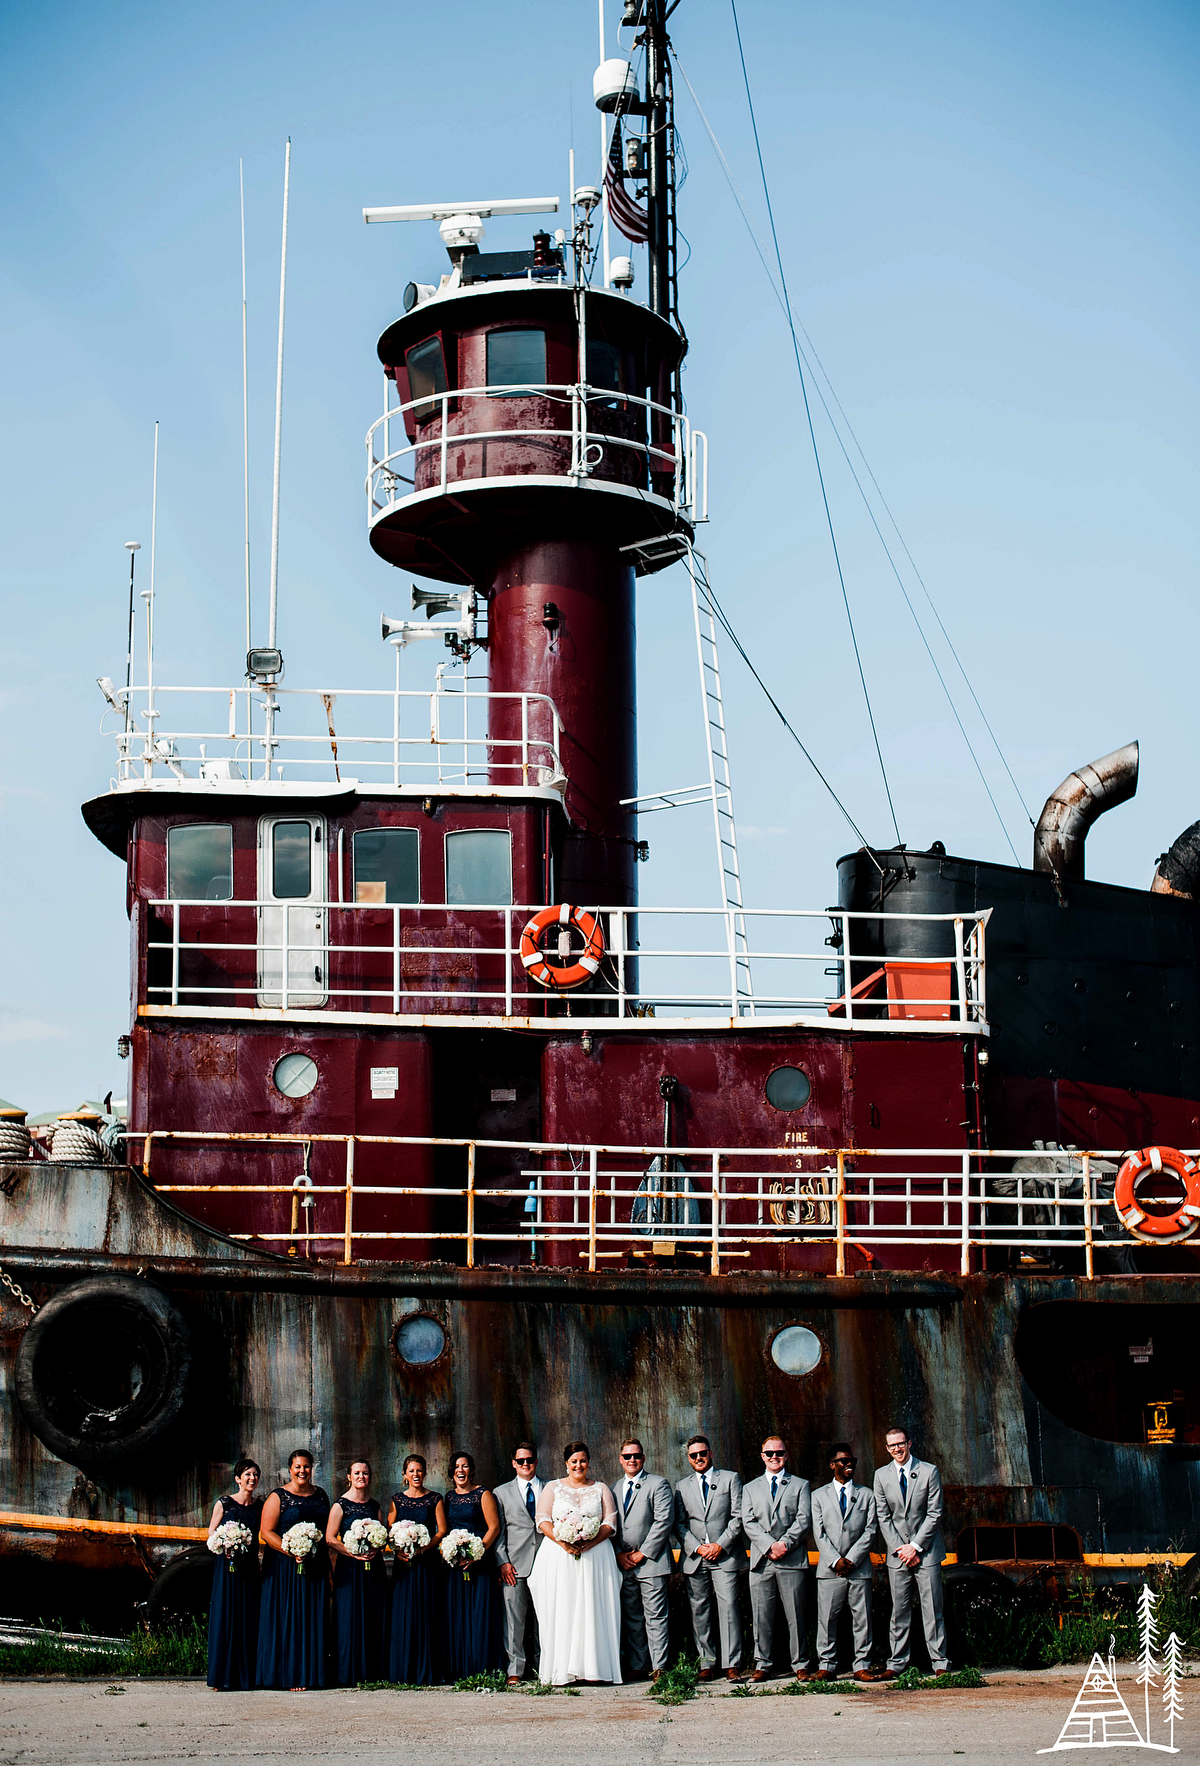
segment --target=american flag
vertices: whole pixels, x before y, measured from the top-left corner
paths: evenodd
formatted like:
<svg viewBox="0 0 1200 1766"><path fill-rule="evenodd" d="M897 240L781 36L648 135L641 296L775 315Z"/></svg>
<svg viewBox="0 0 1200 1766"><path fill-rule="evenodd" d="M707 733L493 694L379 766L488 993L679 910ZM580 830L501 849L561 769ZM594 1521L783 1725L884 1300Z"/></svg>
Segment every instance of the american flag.
<svg viewBox="0 0 1200 1766"><path fill-rule="evenodd" d="M649 236L648 211L638 206L626 192L621 125L619 116L615 121L605 176L605 189L610 216L623 235L633 243L646 243Z"/></svg>

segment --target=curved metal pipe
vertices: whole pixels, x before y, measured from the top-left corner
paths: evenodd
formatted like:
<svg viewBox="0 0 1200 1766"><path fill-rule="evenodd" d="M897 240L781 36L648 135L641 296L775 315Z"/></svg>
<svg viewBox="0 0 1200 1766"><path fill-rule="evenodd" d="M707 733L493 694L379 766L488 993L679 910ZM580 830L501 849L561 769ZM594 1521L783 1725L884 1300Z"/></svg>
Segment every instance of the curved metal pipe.
<svg viewBox="0 0 1200 1766"><path fill-rule="evenodd" d="M1050 873L1061 879L1085 877L1084 850L1087 832L1099 815L1134 796L1138 782L1139 748L1135 741L1071 773L1047 799L1035 829L1033 867L1036 872Z"/></svg>

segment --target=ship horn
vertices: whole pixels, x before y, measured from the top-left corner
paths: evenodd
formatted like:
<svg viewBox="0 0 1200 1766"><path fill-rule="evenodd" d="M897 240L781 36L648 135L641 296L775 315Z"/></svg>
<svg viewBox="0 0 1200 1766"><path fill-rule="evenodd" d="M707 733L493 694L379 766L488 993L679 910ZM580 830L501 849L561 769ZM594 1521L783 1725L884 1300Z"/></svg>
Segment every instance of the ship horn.
<svg viewBox="0 0 1200 1766"><path fill-rule="evenodd" d="M1084 878L1084 849L1087 832L1099 815L1134 796L1138 781L1139 747L1135 741L1071 773L1046 800L1035 829L1033 867L1036 872L1051 873L1060 878Z"/></svg>
<svg viewBox="0 0 1200 1766"><path fill-rule="evenodd" d="M1167 853L1160 858L1151 886L1151 892L1171 895L1189 900L1200 896L1200 821L1194 823L1177 838Z"/></svg>

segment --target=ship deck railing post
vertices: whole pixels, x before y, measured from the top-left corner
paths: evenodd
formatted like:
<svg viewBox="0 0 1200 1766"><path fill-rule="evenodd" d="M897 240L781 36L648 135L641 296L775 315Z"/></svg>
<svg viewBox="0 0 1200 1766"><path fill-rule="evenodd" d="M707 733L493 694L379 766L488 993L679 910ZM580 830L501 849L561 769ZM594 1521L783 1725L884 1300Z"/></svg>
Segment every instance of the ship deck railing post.
<svg viewBox="0 0 1200 1766"><path fill-rule="evenodd" d="M394 905L392 910L393 928L393 1014L399 1016L401 971L400 954L400 908Z"/></svg>
<svg viewBox="0 0 1200 1766"><path fill-rule="evenodd" d="M955 961L955 971L958 995L958 1017L960 1022L965 1023L969 1021L964 954L964 924L961 916L956 916L954 923ZM933 978L931 971L930 976L931 983Z"/></svg>
<svg viewBox="0 0 1200 1766"><path fill-rule="evenodd" d="M965 1277L971 1273L970 1266L970 1153L964 1152L962 1156L961 1201L961 1241L960 1274Z"/></svg>
<svg viewBox="0 0 1200 1766"><path fill-rule="evenodd" d="M595 1273L597 1258L597 1221L598 1193L597 1182L598 1150L593 1147L589 1153L588 1232L588 1273Z"/></svg>
<svg viewBox="0 0 1200 1766"><path fill-rule="evenodd" d="M529 695L522 692L521 699L521 747L522 781L523 786L528 787L529 783L530 762L529 749Z"/></svg>
<svg viewBox="0 0 1200 1766"><path fill-rule="evenodd" d="M845 1153L840 1148L837 1153L836 1198L836 1274L840 1277L846 1274L846 1204L845 1181Z"/></svg>
<svg viewBox="0 0 1200 1766"><path fill-rule="evenodd" d="M344 1249L343 1262L349 1265L353 1260L352 1243L353 1193L355 1158L355 1141L353 1136L348 1136L346 1143L344 1231Z"/></svg>
<svg viewBox="0 0 1200 1766"><path fill-rule="evenodd" d="M610 941L617 978L618 1017L623 1018L627 1015L626 968L626 917L623 910L614 910L610 916Z"/></svg>
<svg viewBox="0 0 1200 1766"><path fill-rule="evenodd" d="M504 909L505 935L505 1015L511 1018L513 1011L513 962L514 958L513 939L514 928L513 923L513 910L511 906Z"/></svg>
<svg viewBox="0 0 1200 1766"><path fill-rule="evenodd" d="M440 470L440 488L444 493L447 483L448 414L448 394L443 394L441 398Z"/></svg>
<svg viewBox="0 0 1200 1766"><path fill-rule="evenodd" d="M284 905L282 912L282 980L281 1003L282 1008L285 1012L289 1006L290 960L290 905Z"/></svg>
<svg viewBox="0 0 1200 1766"><path fill-rule="evenodd" d="M475 1264L475 1205L476 1143L472 1140L467 1147L467 1186L466 1190L467 1212L467 1268L473 1268Z"/></svg>
<svg viewBox="0 0 1200 1766"><path fill-rule="evenodd" d="M1082 1155L1083 1212L1085 1251L1085 1274L1088 1281L1094 1280L1094 1232L1090 1154L1086 1152Z"/></svg>
<svg viewBox="0 0 1200 1766"><path fill-rule="evenodd" d="M176 1007L179 1003L180 933L179 922L179 911L180 905L177 901L173 904L172 929L172 967L171 1004Z"/></svg>
<svg viewBox="0 0 1200 1766"><path fill-rule="evenodd" d="M712 1200L710 1273L714 1276L720 1276L721 1188L721 1154L715 1151L711 1157L711 1194Z"/></svg>
<svg viewBox="0 0 1200 1766"><path fill-rule="evenodd" d="M146 1131L143 1136L142 1176L144 1181L148 1183L150 1178L152 1144L154 1136L153 1131Z"/></svg>

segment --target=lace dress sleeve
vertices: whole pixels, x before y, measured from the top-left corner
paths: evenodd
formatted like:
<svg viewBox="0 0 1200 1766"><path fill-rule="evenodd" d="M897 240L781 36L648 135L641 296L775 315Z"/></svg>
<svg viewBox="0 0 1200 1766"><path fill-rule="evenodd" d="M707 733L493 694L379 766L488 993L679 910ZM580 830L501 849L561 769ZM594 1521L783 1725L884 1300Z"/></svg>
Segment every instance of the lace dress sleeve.
<svg viewBox="0 0 1200 1766"><path fill-rule="evenodd" d="M556 1481L552 1480L544 1483L537 1502L535 1524L540 1531L545 1531L543 1524L551 1521L554 1501L558 1486Z"/></svg>
<svg viewBox="0 0 1200 1766"><path fill-rule="evenodd" d="M615 1526L617 1509L613 1492L607 1484L600 1483L599 1487L602 1509L602 1524L615 1531Z"/></svg>

